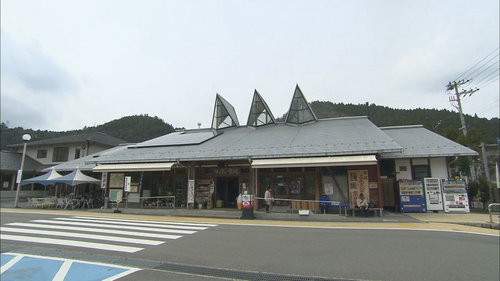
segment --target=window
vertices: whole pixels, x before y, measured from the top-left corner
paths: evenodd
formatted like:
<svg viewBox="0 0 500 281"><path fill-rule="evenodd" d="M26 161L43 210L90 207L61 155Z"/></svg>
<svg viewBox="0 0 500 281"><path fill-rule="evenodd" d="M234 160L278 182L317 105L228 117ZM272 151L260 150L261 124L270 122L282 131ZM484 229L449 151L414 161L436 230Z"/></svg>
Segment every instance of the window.
<svg viewBox="0 0 500 281"><path fill-rule="evenodd" d="M69 149L68 147L55 147L54 149L53 160L51 161L56 162L61 162L68 161L68 157Z"/></svg>
<svg viewBox="0 0 500 281"><path fill-rule="evenodd" d="M76 148L75 151L74 159L76 159L80 158L80 149L78 148Z"/></svg>
<svg viewBox="0 0 500 281"><path fill-rule="evenodd" d="M417 166L413 166L413 178L416 180L422 180L427 177L430 177L430 170L428 165L415 165Z"/></svg>
<svg viewBox="0 0 500 281"><path fill-rule="evenodd" d="M41 149L37 150L37 158L46 158L47 156L47 149Z"/></svg>

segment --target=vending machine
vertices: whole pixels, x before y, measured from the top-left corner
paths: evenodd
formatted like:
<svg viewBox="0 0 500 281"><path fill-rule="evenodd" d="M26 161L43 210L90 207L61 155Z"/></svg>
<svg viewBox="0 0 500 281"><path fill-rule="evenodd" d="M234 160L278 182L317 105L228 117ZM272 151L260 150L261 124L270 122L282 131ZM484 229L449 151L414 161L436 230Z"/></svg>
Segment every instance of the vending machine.
<svg viewBox="0 0 500 281"><path fill-rule="evenodd" d="M400 180L399 182L400 202L400 206L401 212L412 213L426 212L426 200L424 194L423 181L407 180Z"/></svg>
<svg viewBox="0 0 500 281"><path fill-rule="evenodd" d="M443 211L442 186L441 184L442 180L438 178L424 178L425 192L427 208L428 211Z"/></svg>
<svg viewBox="0 0 500 281"><path fill-rule="evenodd" d="M461 181L443 181L443 190L444 212L464 212L468 213L470 212L468 196L466 190L465 186L465 182Z"/></svg>

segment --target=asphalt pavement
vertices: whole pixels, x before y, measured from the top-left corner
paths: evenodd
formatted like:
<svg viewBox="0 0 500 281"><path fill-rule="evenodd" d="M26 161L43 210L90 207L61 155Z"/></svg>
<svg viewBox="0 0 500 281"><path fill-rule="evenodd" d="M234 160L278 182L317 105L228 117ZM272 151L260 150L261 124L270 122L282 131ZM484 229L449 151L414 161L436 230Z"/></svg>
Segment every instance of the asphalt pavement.
<svg viewBox="0 0 500 281"><path fill-rule="evenodd" d="M319 214L311 212L308 216L276 209L268 213L264 211L253 211L254 219L242 219L242 211L235 209L196 209L178 208L174 209L156 208L113 208L77 209L73 210L63 209L36 209L24 207L14 209L4 203L0 211L13 212L29 212L80 213L96 215L112 215L123 217L138 216L142 218L149 217L160 219L187 220L198 220L202 219L219 223L258 224L301 224L315 226L333 226L380 227L390 227L394 226L409 228L427 228L433 225L453 227L459 225L466 227L489 229L493 230L493 234L498 234L500 216L497 212L491 216L487 213L452 213L438 212L416 213L403 213L383 210L383 216L373 215L367 217L361 216L353 216L349 213Z"/></svg>

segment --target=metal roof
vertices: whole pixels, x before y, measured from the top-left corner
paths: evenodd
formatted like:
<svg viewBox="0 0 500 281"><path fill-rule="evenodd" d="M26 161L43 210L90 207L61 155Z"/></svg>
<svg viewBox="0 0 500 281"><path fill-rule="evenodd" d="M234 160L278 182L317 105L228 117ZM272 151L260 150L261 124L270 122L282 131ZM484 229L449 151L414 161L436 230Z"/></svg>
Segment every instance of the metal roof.
<svg viewBox="0 0 500 281"><path fill-rule="evenodd" d="M73 160L56 165L49 168L44 169L44 171L49 171L50 169L54 169L57 171L73 171L74 169L78 169L82 171L91 171L97 165L92 161L100 156L116 152L122 150L126 149L128 147L125 145L121 145L105 150L86 156Z"/></svg>
<svg viewBox="0 0 500 281"><path fill-rule="evenodd" d="M458 156L475 156L479 154L476 151L452 141L423 127L422 125L416 125L412 126L403 126L385 127L379 128L404 148L401 152L390 152L382 153L382 158L410 158L433 157Z"/></svg>
<svg viewBox="0 0 500 281"><path fill-rule="evenodd" d="M29 144L31 146L55 144L77 143L82 142L87 142L87 141L104 145L115 146L119 144L126 143L125 141L118 138L113 137L101 132L87 132L89 133L78 134L58 137L56 138L34 141L30 141ZM15 144L7 146L9 147L16 147L23 146L23 143Z"/></svg>
<svg viewBox="0 0 500 281"><path fill-rule="evenodd" d="M20 169L22 158L22 153L19 153L7 151L1 151L0 154L1 158L0 159L0 170L5 171L16 171ZM38 172L45 168L46 166L34 159L27 155L26 154L24 164L23 171L34 172Z"/></svg>
<svg viewBox="0 0 500 281"><path fill-rule="evenodd" d="M152 139L141 143L136 145L132 145L131 147L147 147L160 146L181 145L198 144L203 142L215 136L217 131L210 129L199 129L197 130L188 130L175 132Z"/></svg>
<svg viewBox="0 0 500 281"><path fill-rule="evenodd" d="M280 123L257 127L243 126L218 130L218 135L199 144L189 145L170 145L150 147L142 147L137 146L104 155L92 160L101 163L140 163L174 161L193 161L216 160L249 159L283 158L290 157L311 157L345 155L353 155L374 154L386 152L398 152L403 148L378 128L366 117L349 117L342 118L321 119L315 122L298 125Z"/></svg>

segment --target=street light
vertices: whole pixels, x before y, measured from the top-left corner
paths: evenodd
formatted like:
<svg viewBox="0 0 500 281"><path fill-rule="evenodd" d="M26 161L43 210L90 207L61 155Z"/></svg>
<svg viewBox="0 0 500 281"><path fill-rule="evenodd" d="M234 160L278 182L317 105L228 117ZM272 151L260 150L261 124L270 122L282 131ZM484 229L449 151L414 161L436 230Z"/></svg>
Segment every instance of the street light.
<svg viewBox="0 0 500 281"><path fill-rule="evenodd" d="M20 170L18 171L17 180L17 187L14 205L14 208L17 208L18 206L19 193L21 185L22 176L24 163L26 151L27 143L30 139L31 141L31 137L29 134L25 134L22 136L23 142L24 140L23 152L22 157Z"/></svg>

